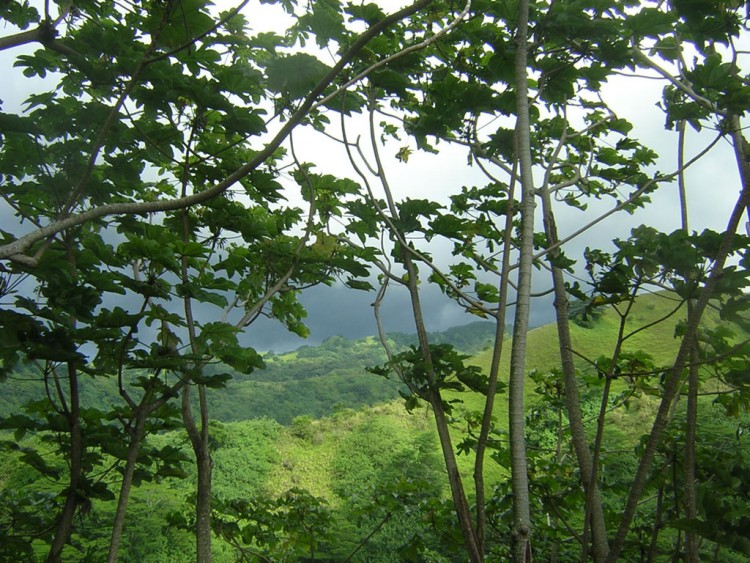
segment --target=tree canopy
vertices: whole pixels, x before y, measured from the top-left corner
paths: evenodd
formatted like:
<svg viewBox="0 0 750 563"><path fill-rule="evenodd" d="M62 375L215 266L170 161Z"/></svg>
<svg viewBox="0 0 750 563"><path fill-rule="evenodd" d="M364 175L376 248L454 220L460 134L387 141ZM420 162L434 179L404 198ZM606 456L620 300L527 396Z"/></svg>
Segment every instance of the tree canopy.
<svg viewBox="0 0 750 563"><path fill-rule="evenodd" d="M708 394L732 416L748 408L746 299L748 236L739 232L750 207L750 150L742 133L750 96L746 72L747 4L728 0L641 2L636 0L514 1L419 0L404 7L334 0L213 3L203 0L60 2L10 1L0 8L7 32L0 41L26 99L5 99L0 110L0 296L0 384L10 391L19 372L37 381L35 398L0 420L8 435L1 445L54 483L55 491L40 511L26 498L17 510L3 497L2 549L15 555L61 561L74 548L80 520L100 501L117 502L107 548L91 557L117 561L132 486L178 473L189 456L195 465L195 511L182 522L194 531L196 560L210 562L212 529L229 507L213 503L211 417L206 389L223 390L233 374L263 369L263 357L243 339L243 331L261 316L273 318L301 337L308 333L298 295L313 285L340 283L371 294L387 362L370 371L399 381L408 410L426 404L435 423L452 509L444 523L461 536L437 540L459 546L464 560L558 558L572 541L576 558L611 561L668 553L688 561L749 551L740 531L747 517L706 502L701 485L714 479L700 449L699 415ZM483 371L448 344L431 339L424 321L422 290L433 283L470 314L496 323L491 364ZM617 393L632 401L657 396L634 463L613 493L606 474L603 446ZM616 114L614 82L636 98L644 76L663 85L660 97L639 102L661 107L677 158L667 163L639 137L644 125ZM657 323L679 320L677 353L662 361L629 344L645 327L634 312L639 294L668 290L675 308ZM540 288L553 296L560 365L548 376L527 373L530 307ZM722 228L702 223L700 210L692 213L689 170L702 165L718 144L731 147L736 172L710 187ZM295 491L262 507L295 523L306 556L315 560L319 530L331 525L324 508L304 491ZM569 298L577 300L573 316L596 318L602 308L612 308L619 320L610 350L596 359L580 354L571 340ZM560 415L555 454L544 461L533 452L527 396L531 380ZM408 292L418 342L396 352L382 327L381 305L394 289ZM675 231L633 222L628 234L610 241L592 235L595 228L621 221L656 202L668 202L681 224ZM445 180L448 198L433 197L430 185L444 182L423 170L401 181L415 161L434 162L458 151L465 158L466 180ZM117 388L118 404L107 408L81 400L81 380L106 377ZM249 560L274 543L235 528L221 533ZM587 425L584 414L587 370L601 381L595 425ZM181 427L190 451L154 445L159 434ZM547 490L569 461L570 505ZM457 416L456 401L472 393L481 396L476 408ZM472 488L459 468L459 453L473 456ZM406 558L433 552L427 539L409 543ZM332 148L330 154L304 150L299 139ZM286 23L271 31L259 29L263 17ZM507 395L507 424L493 414ZM499 465L503 479L490 479L486 463ZM33 447L22 442L27 432L40 438ZM249 504L235 518L245 523ZM503 345L512 318L512 341Z"/></svg>

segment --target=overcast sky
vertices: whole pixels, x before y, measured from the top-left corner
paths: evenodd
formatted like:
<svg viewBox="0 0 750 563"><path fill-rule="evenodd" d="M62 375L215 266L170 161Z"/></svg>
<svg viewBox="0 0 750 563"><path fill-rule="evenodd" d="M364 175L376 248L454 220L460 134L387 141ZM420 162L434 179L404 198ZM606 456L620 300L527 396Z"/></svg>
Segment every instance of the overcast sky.
<svg viewBox="0 0 750 563"><path fill-rule="evenodd" d="M414 151L407 164L397 161L394 154L410 141L385 146L390 183L398 197L438 199L442 201L465 185L483 185L487 182L476 167L468 167L465 149L442 145L439 156ZM663 172L672 172L676 165L676 133L664 130L664 115L657 105L664 82L646 79L616 78L605 87L603 97L621 117L629 119L635 126L632 136L662 154L657 168ZM728 211L733 204L739 189L736 167L728 142L720 142L705 159L689 170L687 176L691 228L699 231L705 228L723 229ZM338 334L355 338L376 333L371 304L375 294L351 290L336 286L315 288L307 292L302 299L309 312L307 323L311 330L310 343L316 343L332 335ZM676 203L676 184L663 186L653 197L654 204L632 216L622 213L610 218L568 246L567 255L580 260L585 246L606 247L614 237L627 237L632 227L644 223L669 231L679 227L679 210ZM316 163L317 171L352 177L356 179L340 147L309 131L302 130L295 134L295 146L301 160ZM16 55L38 47L25 46L0 53L0 67L5 78L0 89L3 111L14 112L38 81L25 79L12 65ZM452 326L469 323L477 319L443 297L437 289L425 288L423 297L428 330L443 330ZM246 341L258 349L283 351L304 343L274 322L263 321L248 329ZM414 330L406 291L390 290L382 311L387 329L410 332ZM561 210L557 222L561 237L571 233L611 206L611 200L605 200L583 213L577 210ZM274 8L253 2L244 10L253 30L264 30L279 25L277 17L268 15ZM553 314L550 297L535 300L532 311L532 324L539 325L552 320ZM713 139L713 132L705 131L699 134L688 128L688 157L698 152ZM550 275L542 271L535 274L534 287L537 292L548 288ZM0 214L4 226L9 220L7 207ZM449 258L443 248L437 258L443 262ZM7 26L0 34L9 35L13 30Z"/></svg>

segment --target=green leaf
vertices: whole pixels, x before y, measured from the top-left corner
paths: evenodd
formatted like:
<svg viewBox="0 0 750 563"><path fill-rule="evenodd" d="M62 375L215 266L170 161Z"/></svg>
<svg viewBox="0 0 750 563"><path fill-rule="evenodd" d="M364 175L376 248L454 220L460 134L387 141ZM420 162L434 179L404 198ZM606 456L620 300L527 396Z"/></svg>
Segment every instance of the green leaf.
<svg viewBox="0 0 750 563"><path fill-rule="evenodd" d="M292 54L271 60L266 68L267 86L271 91L286 95L292 99L304 98L331 69L315 57L305 53Z"/></svg>
<svg viewBox="0 0 750 563"><path fill-rule="evenodd" d="M309 10L299 18L299 26L303 29L309 30L314 34L316 42L319 47L324 48L328 45L331 40L341 40L341 37L345 30L343 19L343 15L340 10L340 3L336 0L316 0L311 3L313 8Z"/></svg>
<svg viewBox="0 0 750 563"><path fill-rule="evenodd" d="M368 281L358 280L351 278L346 281L346 285L352 289L368 291L373 291L375 288Z"/></svg>
<svg viewBox="0 0 750 563"><path fill-rule="evenodd" d="M363 4L359 5L351 3L345 6L345 11L352 16L351 20L353 21L360 20L365 22L369 27L387 16L378 5L374 3Z"/></svg>
<svg viewBox="0 0 750 563"><path fill-rule="evenodd" d="M214 20L207 12L210 2L203 0L181 0L174 5L168 3L164 4L156 3L150 13L151 17L149 27L150 32L158 44L168 49L173 49L184 46L205 32L211 29L214 24ZM165 10L168 10L168 14L164 14Z"/></svg>
<svg viewBox="0 0 750 563"><path fill-rule="evenodd" d="M658 8L642 8L637 12L629 17L625 21L625 26L637 36L643 37L667 34L673 31L676 18L674 13L670 11L664 11Z"/></svg>
<svg viewBox="0 0 750 563"><path fill-rule="evenodd" d="M201 374L191 378L192 381L197 384L204 385L209 388L218 389L226 387L226 383L231 380L233 376L229 373L219 373L208 375ZM227 362L224 363L231 366L231 364Z"/></svg>
<svg viewBox="0 0 750 563"><path fill-rule="evenodd" d="M486 302L491 303L497 303L499 299L499 294L498 289L495 285L486 283L479 282L475 282L475 291L479 299Z"/></svg>
<svg viewBox="0 0 750 563"><path fill-rule="evenodd" d="M266 131L266 125L260 111L244 111L234 108L229 108L227 112L226 116L223 120L223 125L227 132L232 133L236 133L244 137L261 134Z"/></svg>
<svg viewBox="0 0 750 563"><path fill-rule="evenodd" d="M195 257L197 258L205 256L209 252L209 248L200 243L191 241L187 242L177 241L174 244L175 252L177 255L187 257Z"/></svg>
<svg viewBox="0 0 750 563"><path fill-rule="evenodd" d="M400 72L387 68L383 68L372 72L368 77L369 82L376 88L381 88L387 92L396 94L404 92L411 84L409 77Z"/></svg>
<svg viewBox="0 0 750 563"><path fill-rule="evenodd" d="M442 206L436 202L422 199L414 200L408 198L398 204L399 216L398 226L406 233L421 230L421 223L419 219L422 217L428 218L437 215Z"/></svg>

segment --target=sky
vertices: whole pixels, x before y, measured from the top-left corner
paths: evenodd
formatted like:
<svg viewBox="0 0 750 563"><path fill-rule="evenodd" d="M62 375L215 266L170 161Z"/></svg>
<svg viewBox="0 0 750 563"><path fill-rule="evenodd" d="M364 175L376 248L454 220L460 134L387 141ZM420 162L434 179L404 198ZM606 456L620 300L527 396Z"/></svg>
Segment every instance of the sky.
<svg viewBox="0 0 750 563"><path fill-rule="evenodd" d="M308 311L307 324L312 332L307 342L290 334L275 321L262 320L248 328L243 340L259 350L284 351L303 344L315 344L334 334L357 338L376 333L372 309L373 293L355 291L336 285L332 287L319 287L306 291L301 299ZM441 144L439 156L420 152L407 140L384 147L389 178L397 197L430 198L445 202L450 194L467 185L483 185L487 182L476 167L468 167L465 149ZM629 119L635 126L632 135L661 154L657 168L663 172L671 172L676 166L676 133L664 129L664 114L657 106L664 83L655 79L614 78L605 86L603 95L619 116ZM722 141L698 164L687 172L691 228L699 231L707 227L721 230L739 189L736 167L729 143ZM654 204L632 215L621 213L594 227L584 236L568 245L566 255L580 259L585 246L611 247L611 240L617 237L627 237L632 227L641 224L650 224L668 232L680 226L680 217L676 202L676 184L664 185L653 197ZM295 132L295 146L301 160L316 163L317 171L356 178L347 162L342 148L307 129ZM434 288L427 288L422 292L428 330L438 331L477 320ZM3 111L13 111L34 88L34 81L23 79L17 69L12 68L13 59L23 50L0 51L0 66L6 78L0 87ZM382 312L386 328L393 331L414 332L407 292L395 288L390 291ZM562 209L557 221L561 236L571 233L610 207L611 201L594 202L586 212ZM281 12L273 7L252 2L243 10L253 30L260 31L278 28L283 20ZM553 320L551 297L535 299L532 309L531 325L540 325ZM688 127L688 154L695 154L714 138L711 131L695 132ZM543 291L549 288L549 275L541 270L534 277L534 291ZM395 154L404 144L411 144L415 150L406 164L395 159ZM446 265L449 259L447 246L437 246L435 254L439 264ZM0 214L4 225L10 220L5 209ZM0 27L0 36L12 33L12 29ZM380 2L380 6L405 4L401 2ZM28 45L24 50L36 49Z"/></svg>

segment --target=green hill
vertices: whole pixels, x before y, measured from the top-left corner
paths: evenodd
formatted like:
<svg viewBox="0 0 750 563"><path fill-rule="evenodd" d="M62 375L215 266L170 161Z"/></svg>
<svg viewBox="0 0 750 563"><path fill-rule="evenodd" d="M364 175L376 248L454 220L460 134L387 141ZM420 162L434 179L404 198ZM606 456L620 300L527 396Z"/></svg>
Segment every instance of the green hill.
<svg viewBox="0 0 750 563"><path fill-rule="evenodd" d="M247 375L236 374L228 383L228 389L212 392L209 397L210 411L216 420L230 421L267 417L288 425L297 416L308 416L318 418L329 415L340 408L354 408L386 402L399 397L400 383L368 374L365 368L385 363L386 356L378 339L374 337L352 340L342 336L332 336L318 346L304 346L285 354L269 354L264 357L266 368ZM489 322L476 322L430 334L431 342L451 344L464 354L471 355L489 348L494 340L494 324ZM388 336L395 351L417 343L415 334L393 333Z"/></svg>

